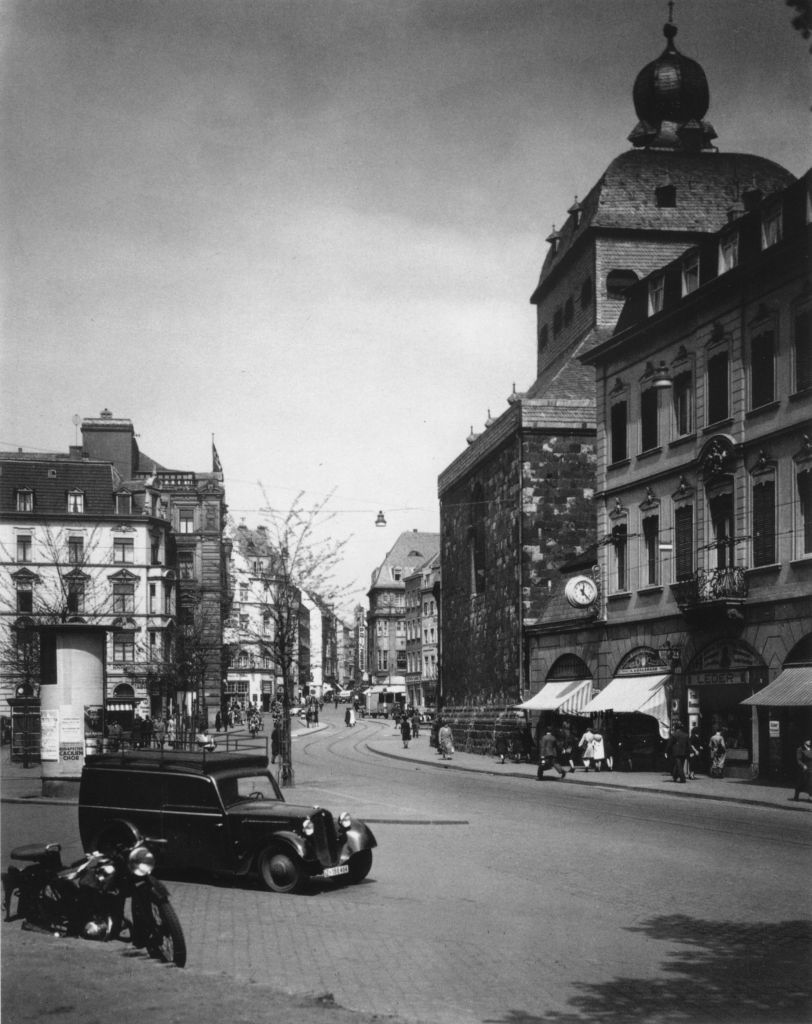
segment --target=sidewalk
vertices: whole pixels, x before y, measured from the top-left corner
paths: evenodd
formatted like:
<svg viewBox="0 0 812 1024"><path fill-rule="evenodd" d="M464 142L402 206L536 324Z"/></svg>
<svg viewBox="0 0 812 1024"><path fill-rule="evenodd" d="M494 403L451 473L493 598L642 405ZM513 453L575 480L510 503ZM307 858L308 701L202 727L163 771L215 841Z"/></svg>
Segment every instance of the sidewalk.
<svg viewBox="0 0 812 1024"><path fill-rule="evenodd" d="M745 805L768 806L803 813L812 813L812 798L802 795L798 803L792 800L793 791L791 783L732 778L712 779L705 774L683 785L673 783L669 774L654 772L615 772L586 773L580 768L560 782L554 772L547 772L544 784L570 786L587 786L636 792L660 792L681 798L729 802ZM502 766L495 757L456 752L450 760L443 761L435 749L429 745L429 727L424 728L417 740L411 740L408 748L404 750L399 732L390 727L366 742L367 749L374 754L445 770L474 772L505 776L535 783L536 764L506 762ZM4 745L0 750L0 798L3 802L19 800L61 804L76 803L71 799L45 798L41 797L41 768L37 762L27 769L10 761L10 745ZM292 739L329 728L331 723L322 722L309 728L293 726ZM236 729L229 732L232 737L248 731Z"/></svg>
<svg viewBox="0 0 812 1024"><path fill-rule="evenodd" d="M34 761L29 768L24 768L21 763L11 761L11 744L6 744L0 747L0 802L21 801L35 801L50 804L76 804L76 799L51 797L42 797L41 764ZM310 734L328 728L327 722L307 727L294 719L292 723L292 741L304 734ZM242 726L229 730L228 736L234 740L248 735L247 727Z"/></svg>
<svg viewBox="0 0 812 1024"><path fill-rule="evenodd" d="M713 779L705 774L683 785L672 781L670 774L655 772L637 772L607 771L586 773L579 767L561 781L554 770L545 773L544 784L566 786L586 786L637 792L658 792L681 798L729 802L746 805L767 806L803 813L812 813L812 798L802 794L798 802L793 801L792 783L733 778ZM391 736L385 733L367 742L367 749L379 755L453 771L477 772L497 776L506 776L535 783L537 768L535 764L507 762L501 765L496 757L456 752L451 759L444 761L429 743L430 729L422 728L419 738L411 740L408 748L404 749L399 732L391 728Z"/></svg>

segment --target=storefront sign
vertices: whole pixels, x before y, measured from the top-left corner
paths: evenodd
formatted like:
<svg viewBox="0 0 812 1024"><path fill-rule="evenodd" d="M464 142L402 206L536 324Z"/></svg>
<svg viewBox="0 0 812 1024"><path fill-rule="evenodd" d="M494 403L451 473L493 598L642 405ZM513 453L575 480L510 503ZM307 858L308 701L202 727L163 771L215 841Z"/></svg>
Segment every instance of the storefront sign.
<svg viewBox="0 0 812 1024"><path fill-rule="evenodd" d="M769 734L770 738L780 738L780 722L776 720L769 720Z"/></svg>
<svg viewBox="0 0 812 1024"><path fill-rule="evenodd" d="M84 749L83 745L73 744L60 744L59 751L59 757L60 761L69 762L77 762L82 760L84 753Z"/></svg>
<svg viewBox="0 0 812 1024"><path fill-rule="evenodd" d="M43 708L41 712L41 761L59 761L59 710Z"/></svg>

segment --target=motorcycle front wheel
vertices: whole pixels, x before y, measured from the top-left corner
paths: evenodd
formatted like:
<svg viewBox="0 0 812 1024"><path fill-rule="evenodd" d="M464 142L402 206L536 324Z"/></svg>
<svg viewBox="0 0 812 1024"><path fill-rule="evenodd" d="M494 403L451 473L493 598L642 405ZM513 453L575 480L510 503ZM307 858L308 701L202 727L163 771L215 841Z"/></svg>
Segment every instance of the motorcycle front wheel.
<svg viewBox="0 0 812 1024"><path fill-rule="evenodd" d="M150 956L165 963L171 963L179 967L185 966L187 953L183 931L176 913L167 899L151 890L139 898L133 900L133 921L135 933L143 936L143 942Z"/></svg>

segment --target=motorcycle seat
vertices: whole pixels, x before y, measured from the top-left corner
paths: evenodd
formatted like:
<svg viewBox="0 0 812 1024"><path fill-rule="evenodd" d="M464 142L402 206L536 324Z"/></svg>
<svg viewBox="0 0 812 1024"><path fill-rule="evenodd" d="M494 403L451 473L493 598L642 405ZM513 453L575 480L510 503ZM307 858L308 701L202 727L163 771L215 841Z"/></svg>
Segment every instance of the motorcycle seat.
<svg viewBox="0 0 812 1024"><path fill-rule="evenodd" d="M12 850L10 855L12 859L33 862L46 862L50 860L57 862L61 865L61 845L57 843L36 843L17 847Z"/></svg>

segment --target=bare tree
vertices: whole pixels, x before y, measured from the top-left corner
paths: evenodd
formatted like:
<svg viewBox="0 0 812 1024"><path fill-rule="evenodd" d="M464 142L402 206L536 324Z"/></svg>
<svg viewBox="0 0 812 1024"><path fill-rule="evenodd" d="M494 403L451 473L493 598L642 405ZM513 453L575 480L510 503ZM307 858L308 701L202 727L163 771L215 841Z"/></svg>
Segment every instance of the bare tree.
<svg viewBox="0 0 812 1024"><path fill-rule="evenodd" d="M301 667L299 661L302 595L307 594L319 605L335 606L346 597L349 588L336 585L334 575L341 562L348 539L337 541L329 534L329 525L335 516L326 509L332 493L312 507L304 507L304 492L299 493L287 511L279 511L272 507L263 488L264 507L260 513L269 545L262 575L263 593L261 612L271 623L270 631L257 639L272 652L278 676L282 678L281 717L277 708L276 723L280 730L280 772L283 783L293 785L293 769L291 751L290 713Z"/></svg>

